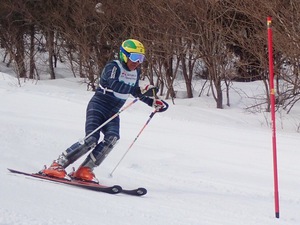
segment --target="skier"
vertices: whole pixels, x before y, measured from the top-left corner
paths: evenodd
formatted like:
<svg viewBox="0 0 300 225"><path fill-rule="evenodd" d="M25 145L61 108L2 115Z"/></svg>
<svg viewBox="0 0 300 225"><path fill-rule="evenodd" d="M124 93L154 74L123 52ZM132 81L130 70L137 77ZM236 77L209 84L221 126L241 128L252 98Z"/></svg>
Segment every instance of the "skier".
<svg viewBox="0 0 300 225"><path fill-rule="evenodd" d="M87 107L85 129L86 137L102 124L118 112L126 102L127 98L131 95L159 111L165 107L164 102L155 97L158 90L154 85L147 85L143 88L139 88L139 80L141 71L139 66L145 60L145 49L142 43L134 39L128 39L123 42L120 48L119 56L119 60L114 60L107 63L102 72L99 81L99 85L94 95L89 102ZM113 148L120 137L119 131L120 125L120 119L118 115L98 131L85 139L84 143L76 142L54 160L50 167L40 171L45 175L58 178L71 179L64 169L73 163L86 153L90 151L90 153L77 170L69 175L76 179L92 182L99 183L93 172L94 168L100 165ZM100 130L103 134L103 140L99 143L100 135ZM149 97L145 94L154 93L154 96Z"/></svg>

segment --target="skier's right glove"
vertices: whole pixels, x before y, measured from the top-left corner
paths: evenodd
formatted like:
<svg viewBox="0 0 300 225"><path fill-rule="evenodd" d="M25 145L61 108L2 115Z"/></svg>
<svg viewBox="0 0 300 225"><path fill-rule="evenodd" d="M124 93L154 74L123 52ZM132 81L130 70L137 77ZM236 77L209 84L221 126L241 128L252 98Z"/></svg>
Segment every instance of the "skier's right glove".
<svg viewBox="0 0 300 225"><path fill-rule="evenodd" d="M148 84L147 86L146 84L146 86L142 88L140 86L142 96L155 97L157 94L159 90L158 87Z"/></svg>

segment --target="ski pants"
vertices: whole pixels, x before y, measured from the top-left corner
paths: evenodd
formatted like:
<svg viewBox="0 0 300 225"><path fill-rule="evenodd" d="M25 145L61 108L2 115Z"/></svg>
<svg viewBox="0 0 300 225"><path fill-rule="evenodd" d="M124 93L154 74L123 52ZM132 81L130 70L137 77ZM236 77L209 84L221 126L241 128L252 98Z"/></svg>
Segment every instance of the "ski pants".
<svg viewBox="0 0 300 225"><path fill-rule="evenodd" d="M120 120L119 115L109 122L98 131L85 140L85 144L81 144L78 142L75 143L66 150L64 154L68 161L65 167L74 162L80 157L89 151L92 150L92 151L87 157L82 166L91 166L89 167L99 166L105 158L111 151L120 137ZM85 132L87 136L118 112L124 104L125 100L118 99L110 94L105 94L98 91L92 98L87 106L86 115ZM103 139L99 144L100 137L100 133L104 134L103 135Z"/></svg>

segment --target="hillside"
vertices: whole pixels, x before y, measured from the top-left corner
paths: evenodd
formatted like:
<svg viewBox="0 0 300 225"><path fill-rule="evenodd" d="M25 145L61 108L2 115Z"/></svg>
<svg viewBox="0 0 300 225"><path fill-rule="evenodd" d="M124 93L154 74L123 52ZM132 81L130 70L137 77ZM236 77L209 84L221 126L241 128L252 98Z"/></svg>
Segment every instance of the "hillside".
<svg viewBox="0 0 300 225"><path fill-rule="evenodd" d="M55 80L26 81L19 87L16 79L8 74L0 73L0 155L0 200L0 225L124 225L242 225L272 225L276 224L293 225L300 225L300 163L300 138L297 132L298 116L297 107L290 115L278 114L278 159L280 206L280 219L275 218L274 207L271 132L267 122L270 116L266 113L248 113L243 108L252 100L239 93L232 93L232 106L221 110L216 109L212 96L189 99L176 99L174 106L169 100L170 107L168 111L156 114L135 143L112 177L108 175L132 142L153 110L139 101L121 114L121 138L118 144L102 165L95 170L97 176L104 184L118 184L129 188L143 186L149 190L145 197L134 197L123 195L111 195L45 182L10 174L6 168L13 168L31 172L39 171L45 164L49 165L60 153L84 135L85 112L86 106L93 93L86 91L86 86L75 78L63 78ZM260 82L251 83L235 83L234 88L250 95L260 90ZM77 167L81 160L72 165Z"/></svg>

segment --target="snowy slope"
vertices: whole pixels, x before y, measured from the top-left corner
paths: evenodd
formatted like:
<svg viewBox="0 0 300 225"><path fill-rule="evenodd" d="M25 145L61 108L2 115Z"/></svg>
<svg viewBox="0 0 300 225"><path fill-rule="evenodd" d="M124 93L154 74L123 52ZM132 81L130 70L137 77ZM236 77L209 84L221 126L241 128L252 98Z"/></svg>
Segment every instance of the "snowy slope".
<svg viewBox="0 0 300 225"><path fill-rule="evenodd" d="M79 225L206 225L272 225L276 224L293 225L300 224L300 139L296 129L299 120L297 109L290 115L279 115L277 139L280 206L280 219L275 219L274 200L271 131L267 124L270 115L246 113L242 108L246 100L238 94L232 96L232 107L221 110L216 109L212 97L203 97L191 99L176 99L174 106L169 100L170 107L168 111L155 115L115 172L111 178L109 174L128 148L152 112L151 108L140 102L136 103L121 114L121 139L115 149L95 172L98 178L105 184L118 184L130 188L144 186L149 190L145 197L134 197L123 195L110 195L42 181L11 174L5 168L13 168L33 172L40 170L44 164L48 165L64 150L84 135L85 112L86 106L93 93L86 91L86 86L74 78L56 79L58 80L27 81L19 87L16 79L9 75L0 72L0 180L0 225L62 225L66 224ZM262 84L256 83L237 83L235 87L251 94ZM81 163L80 159L73 166L77 167Z"/></svg>

